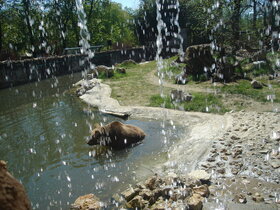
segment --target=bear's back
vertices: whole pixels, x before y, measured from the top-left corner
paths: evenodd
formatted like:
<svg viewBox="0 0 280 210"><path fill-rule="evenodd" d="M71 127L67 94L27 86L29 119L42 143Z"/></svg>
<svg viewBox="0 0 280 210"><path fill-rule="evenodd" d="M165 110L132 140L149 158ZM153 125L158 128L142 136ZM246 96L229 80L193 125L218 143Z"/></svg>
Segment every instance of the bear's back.
<svg viewBox="0 0 280 210"><path fill-rule="evenodd" d="M111 140L109 146L111 146L115 148L123 148L135 143L136 143L145 138L145 134L143 130L135 126L131 125L124 124L120 122L116 121L113 122L107 125L105 129L108 131Z"/></svg>

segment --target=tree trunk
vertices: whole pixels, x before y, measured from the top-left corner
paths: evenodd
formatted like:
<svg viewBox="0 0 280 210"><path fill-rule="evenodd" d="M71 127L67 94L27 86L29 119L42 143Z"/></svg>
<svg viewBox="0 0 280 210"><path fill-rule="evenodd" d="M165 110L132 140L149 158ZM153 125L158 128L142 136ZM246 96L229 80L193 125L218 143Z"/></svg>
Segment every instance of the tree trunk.
<svg viewBox="0 0 280 210"><path fill-rule="evenodd" d="M267 16L266 5L264 5L264 10L263 19L263 23L265 30L267 26Z"/></svg>
<svg viewBox="0 0 280 210"><path fill-rule="evenodd" d="M1 54L3 46L3 32L1 20L0 18L0 54Z"/></svg>
<svg viewBox="0 0 280 210"><path fill-rule="evenodd" d="M34 47L34 49L33 56L36 57L37 55L37 46L36 46L34 37L31 24L30 21L30 1L28 0L22 0L22 1L24 8L24 12L27 24L27 26L29 38L30 45Z"/></svg>
<svg viewBox="0 0 280 210"><path fill-rule="evenodd" d="M257 14L257 1L255 0L253 0L253 28L256 29ZM256 33L257 35L257 30L255 31Z"/></svg>
<svg viewBox="0 0 280 210"><path fill-rule="evenodd" d="M90 20L93 13L93 10L94 4L96 1L95 0L91 0L90 9L88 14L88 18L87 16L88 20Z"/></svg>
<svg viewBox="0 0 280 210"><path fill-rule="evenodd" d="M240 15L241 5L241 0L234 0L234 7L232 21L233 40L234 44L234 52L236 52L239 48L240 32L240 19L241 13Z"/></svg>

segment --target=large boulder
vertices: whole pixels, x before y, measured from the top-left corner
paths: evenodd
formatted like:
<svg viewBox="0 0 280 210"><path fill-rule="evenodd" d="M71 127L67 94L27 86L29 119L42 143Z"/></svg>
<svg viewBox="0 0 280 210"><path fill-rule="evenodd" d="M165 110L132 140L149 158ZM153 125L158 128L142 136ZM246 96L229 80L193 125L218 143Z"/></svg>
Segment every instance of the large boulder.
<svg viewBox="0 0 280 210"><path fill-rule="evenodd" d="M126 69L124 68L116 68L116 72L117 72L121 74L126 74Z"/></svg>
<svg viewBox="0 0 280 210"><path fill-rule="evenodd" d="M78 97L84 95L86 92L87 91L98 85L100 85L100 80L93 78L95 79L87 80L81 80L72 86L76 87L76 94Z"/></svg>
<svg viewBox="0 0 280 210"><path fill-rule="evenodd" d="M238 75L236 71L237 69L241 69L240 63L236 61L236 62L233 63L228 61L231 59L225 57L223 62L218 62L218 60L215 64L215 70L211 75L212 81L215 82L228 82L233 81L237 78L239 77L243 78L243 75Z"/></svg>
<svg viewBox="0 0 280 210"><path fill-rule="evenodd" d="M186 72L187 74L196 75L200 75L205 73L205 69L209 69L215 61L211 53L211 49L210 44L203 44L199 45L194 45L187 48L185 56L185 61L187 65L186 68Z"/></svg>
<svg viewBox="0 0 280 210"><path fill-rule="evenodd" d="M31 209L30 203L24 188L22 184L18 181L8 172L6 162L2 160L0 160L0 209L7 210L26 210Z"/></svg>
<svg viewBox="0 0 280 210"><path fill-rule="evenodd" d="M258 80L253 80L251 83L252 88L256 89L260 89L264 86L262 86L261 82L257 81Z"/></svg>
<svg viewBox="0 0 280 210"><path fill-rule="evenodd" d="M205 171L203 170L196 170L194 171L193 171L186 176L190 177L191 179L198 180L199 180L204 183L206 182L207 183L210 181L211 177L212 176Z"/></svg>
<svg viewBox="0 0 280 210"><path fill-rule="evenodd" d="M110 67L108 67L104 65L100 65L98 66L97 66L92 70L89 72L90 73L88 74L93 76L91 77L98 78L101 76L99 75L103 75L108 78L112 77L114 74L114 69Z"/></svg>
<svg viewBox="0 0 280 210"><path fill-rule="evenodd" d="M176 101L174 102L178 103L184 102L191 101L193 97L192 96L192 95L181 90L172 90L171 93L171 101Z"/></svg>
<svg viewBox="0 0 280 210"><path fill-rule="evenodd" d="M203 197L201 195L197 194L193 194L190 198L187 199L187 203L190 210L202 210L203 206Z"/></svg>
<svg viewBox="0 0 280 210"><path fill-rule="evenodd" d="M183 85L187 83L188 81L188 77L187 79L188 76L184 71L183 72L177 75L176 75L175 79L175 83L178 84L183 84Z"/></svg>

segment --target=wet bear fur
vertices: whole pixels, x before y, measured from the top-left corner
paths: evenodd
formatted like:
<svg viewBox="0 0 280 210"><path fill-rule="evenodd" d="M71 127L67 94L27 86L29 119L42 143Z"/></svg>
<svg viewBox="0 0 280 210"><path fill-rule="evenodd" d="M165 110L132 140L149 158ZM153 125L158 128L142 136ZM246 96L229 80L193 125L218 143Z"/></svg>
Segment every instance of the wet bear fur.
<svg viewBox="0 0 280 210"><path fill-rule="evenodd" d="M114 149L122 149L137 143L145 138L145 134L143 130L140 128L132 125L124 124L120 122L116 121L114 121L104 126L96 125L96 126L93 130L90 138L88 142L86 142L90 145L99 145L108 146Z"/></svg>

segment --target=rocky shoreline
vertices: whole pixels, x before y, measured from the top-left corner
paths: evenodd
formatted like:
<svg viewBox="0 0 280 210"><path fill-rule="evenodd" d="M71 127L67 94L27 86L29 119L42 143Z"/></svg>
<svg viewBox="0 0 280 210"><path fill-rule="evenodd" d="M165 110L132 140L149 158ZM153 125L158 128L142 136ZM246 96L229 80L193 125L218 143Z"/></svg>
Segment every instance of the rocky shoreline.
<svg viewBox="0 0 280 210"><path fill-rule="evenodd" d="M210 197L206 199L201 199L204 205L204 209L210 209L223 207L229 209L276 209L280 208L280 153L280 148L279 144L280 136L280 115L276 113L238 112L233 112L227 113L223 116L211 114L184 112L176 110L168 110L160 108L123 106L120 106L117 100L110 98L111 90L109 86L101 83L101 81L95 79L90 81L93 85L80 96L80 99L94 107L97 107L100 111L120 114L124 114L133 118L159 119L171 122L177 123L188 128L189 132L175 145L169 151L169 160L164 164L159 166L155 166L163 177L169 177L168 174L172 174L185 186L189 186L192 182L182 181L182 177L197 169L206 170L212 177L212 185L207 187L210 191ZM180 201L178 205L171 205L175 201L170 197L158 196L155 202L150 203L145 197L139 195L144 195L147 188L151 191L150 187L140 189L138 184L133 190L139 192L133 198L129 199L124 198L129 207L135 208L134 204L139 204L140 208L159 209L180 209L182 202L186 209L189 205L187 201L194 193L190 193L188 198L186 197ZM160 177L156 179L163 180L162 185L167 185L165 178ZM154 206L157 202L162 208ZM199 205L199 207L190 209L200 209L203 207ZM154 176L147 179L148 181L155 178ZM156 189L161 190L160 184ZM199 183L196 187L200 187ZM162 206L164 202L164 208Z"/></svg>

